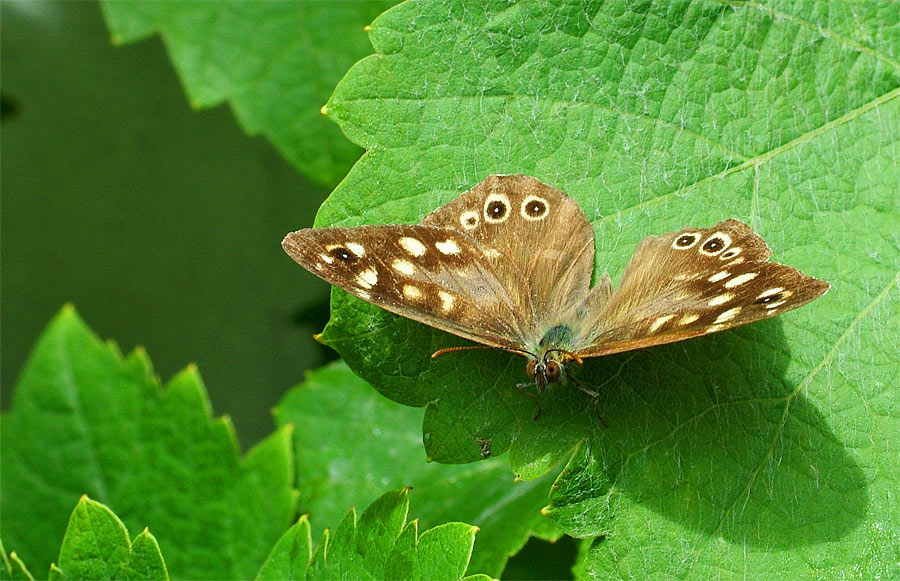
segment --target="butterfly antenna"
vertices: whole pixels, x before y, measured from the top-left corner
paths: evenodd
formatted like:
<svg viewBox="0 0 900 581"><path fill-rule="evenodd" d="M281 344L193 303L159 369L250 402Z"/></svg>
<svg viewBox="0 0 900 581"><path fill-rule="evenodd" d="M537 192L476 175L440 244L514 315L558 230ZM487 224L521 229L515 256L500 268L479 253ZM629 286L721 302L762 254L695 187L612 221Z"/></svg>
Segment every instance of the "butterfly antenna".
<svg viewBox="0 0 900 581"><path fill-rule="evenodd" d="M547 353L555 351L562 353L570 357L579 364L583 364L583 360L580 356L573 352L567 350L555 348L556 349L551 349L547 350Z"/></svg>
<svg viewBox="0 0 900 581"><path fill-rule="evenodd" d="M433 353L431 357L433 359L446 354L461 351L491 349L497 349L521 355L528 355L533 357L537 357L535 355L527 351L513 348L495 347L480 345L474 346L458 346L441 349Z"/></svg>

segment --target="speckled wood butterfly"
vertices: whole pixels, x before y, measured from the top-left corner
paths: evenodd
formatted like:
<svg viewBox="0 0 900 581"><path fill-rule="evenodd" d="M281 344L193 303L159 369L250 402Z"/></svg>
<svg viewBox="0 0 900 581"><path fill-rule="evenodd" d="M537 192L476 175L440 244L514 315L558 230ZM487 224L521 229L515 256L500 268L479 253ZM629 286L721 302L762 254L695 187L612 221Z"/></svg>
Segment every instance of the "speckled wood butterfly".
<svg viewBox="0 0 900 581"><path fill-rule="evenodd" d="M424 217L419 225L384 225L306 229L286 235L282 246L293 259L314 274L353 295L392 312L473 341L528 357L526 371L540 390L565 376L565 366L568 362L678 341L743 325L802 306L827 292L830 284L805 275L791 267L767 261L771 250L745 223L730 219L705 229L691 228L642 239L628 265L616 291L606 273L592 289L590 284L594 263L594 230L577 204L564 193L525 175L492 175L469 191Z"/></svg>

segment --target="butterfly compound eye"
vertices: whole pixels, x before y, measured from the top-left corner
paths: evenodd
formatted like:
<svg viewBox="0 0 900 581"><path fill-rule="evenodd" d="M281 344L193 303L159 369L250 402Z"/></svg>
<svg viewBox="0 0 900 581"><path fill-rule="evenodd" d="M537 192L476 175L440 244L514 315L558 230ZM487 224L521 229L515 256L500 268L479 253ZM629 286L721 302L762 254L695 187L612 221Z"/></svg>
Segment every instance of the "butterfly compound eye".
<svg viewBox="0 0 900 581"><path fill-rule="evenodd" d="M559 379L561 370L560 365L556 360L547 362L546 370L545 374L548 382L553 382Z"/></svg>

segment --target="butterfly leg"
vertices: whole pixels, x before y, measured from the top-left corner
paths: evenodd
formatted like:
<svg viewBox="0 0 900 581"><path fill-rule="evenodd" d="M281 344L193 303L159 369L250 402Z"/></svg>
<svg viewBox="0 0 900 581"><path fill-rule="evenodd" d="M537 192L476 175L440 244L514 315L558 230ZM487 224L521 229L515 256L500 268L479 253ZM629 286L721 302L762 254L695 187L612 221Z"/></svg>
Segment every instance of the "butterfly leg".
<svg viewBox="0 0 900 581"><path fill-rule="evenodd" d="M528 388L532 388L537 384L533 383L519 383L515 385L519 389L525 394L534 399L537 405L537 410L533 416L533 420L538 420L542 414L542 404L539 396L531 392Z"/></svg>
<svg viewBox="0 0 900 581"><path fill-rule="evenodd" d="M594 410L597 417L605 428L609 426L605 421L600 413L599 403L600 395L597 391L591 389L587 386L571 377L567 378L581 391L591 397Z"/></svg>

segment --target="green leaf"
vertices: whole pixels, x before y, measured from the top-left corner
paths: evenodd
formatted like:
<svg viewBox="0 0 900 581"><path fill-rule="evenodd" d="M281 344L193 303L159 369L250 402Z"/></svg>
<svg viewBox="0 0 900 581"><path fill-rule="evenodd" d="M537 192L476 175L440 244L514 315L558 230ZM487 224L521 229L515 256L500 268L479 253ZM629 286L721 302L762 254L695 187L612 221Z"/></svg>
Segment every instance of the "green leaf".
<svg viewBox="0 0 900 581"><path fill-rule="evenodd" d="M45 567L54 558L66 525L66 514L81 495L88 493L116 511L131 530L153 528L167 560L168 569L174 577L201 578L245 578L252 575L293 517L296 498L291 486L293 479L289 429L281 429L240 459L233 430L228 420L211 420L206 390L193 366L172 379L163 391L152 375L148 359L140 350L123 359L114 344L103 344L84 324L71 307L66 307L51 323L36 346L17 385L12 410L4 414L0 444L0 507L4 538L28 561Z"/></svg>
<svg viewBox="0 0 900 581"><path fill-rule="evenodd" d="M358 147L347 141L338 128L319 113L335 85L352 63L372 52L363 29L380 13L396 2L386 0L346 2L315 0L296 2L257 2L229 1L207 2L178 1L160 2L146 0L129 2L103 1L101 5L115 43L135 42L158 32L165 44L194 107L209 107L228 101L245 130L251 134L263 133L310 181L329 188L342 179L361 153Z"/></svg>
<svg viewBox="0 0 900 581"><path fill-rule="evenodd" d="M7 554L1 539L0 542L0 558L2 558L2 567L0 567L0 580L19 581L34 581L33 577L25 565L14 551Z"/></svg>
<svg viewBox="0 0 900 581"><path fill-rule="evenodd" d="M476 464L450 466L426 463L421 447L422 411L397 405L382 397L340 362L311 372L303 384L291 390L277 407L275 414L278 425L294 424L297 475L301 509L310 513L314 535L320 535L325 523L337 522L348 506L364 506L375 500L386 488L413 487L412 508L424 528L451 521L469 522L479 527L469 571L499 577L509 556L516 553L532 534L555 540L560 534L551 521L539 513L547 501L548 477L529 482L512 482L506 459L494 457ZM468 444L480 454L492 455L491 441L474 439Z"/></svg>
<svg viewBox="0 0 900 581"><path fill-rule="evenodd" d="M307 568L311 560L312 552L311 532L307 516L304 515L281 537L258 573L256 579L260 580L269 579L277 580L298 579L305 578Z"/></svg>
<svg viewBox="0 0 900 581"><path fill-rule="evenodd" d="M599 408L608 428L593 416L589 400L570 387L556 387L543 397L543 416L532 422L534 403L514 386L525 379L523 360L501 353L457 353L431 361L430 352L464 342L334 292L332 319L322 338L380 392L400 403L426 407L423 427L427 456L442 463L478 460L475 438L490 439L496 454L509 449L514 471L525 479L541 474L585 440L548 509L563 527L581 536L610 534L594 544L586 568L601 576L707 575L725 570L812 576L858 563L863 575L896 576L900 506L891 490L900 474L898 323L900 242L896 225L900 217L900 13L892 2L767 3L691 2L524 3L486 2L405 2L376 19L370 32L377 54L359 61L336 89L327 109L349 137L369 150L322 207L316 224L412 223L492 173L528 173L573 195L595 227L596 277L608 269L615 281L642 237L733 217L745 220L769 242L776 260L833 283L827 296L784 316L700 339L588 361L579 378L602 392Z"/></svg>
<svg viewBox="0 0 900 581"><path fill-rule="evenodd" d="M51 572L51 579L168 579L166 567L155 538L145 528L132 542L123 523L109 508L86 497L82 497L72 514L60 550L58 564Z"/></svg>
<svg viewBox="0 0 900 581"><path fill-rule="evenodd" d="M408 489L385 493L368 507L358 522L353 508L342 521L331 536L326 531L323 541L316 550L305 572L306 579L462 579L467 566L477 528L457 522L443 524L418 535L416 521L407 523L406 518L409 506ZM273 566L258 578L286 578L275 573L291 572L293 578L304 577L304 570L298 567L301 560L309 555L310 534L308 525L304 519L288 532L270 556L266 566ZM466 579L490 579L486 576L471 576Z"/></svg>

